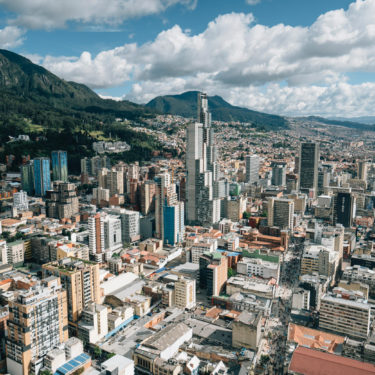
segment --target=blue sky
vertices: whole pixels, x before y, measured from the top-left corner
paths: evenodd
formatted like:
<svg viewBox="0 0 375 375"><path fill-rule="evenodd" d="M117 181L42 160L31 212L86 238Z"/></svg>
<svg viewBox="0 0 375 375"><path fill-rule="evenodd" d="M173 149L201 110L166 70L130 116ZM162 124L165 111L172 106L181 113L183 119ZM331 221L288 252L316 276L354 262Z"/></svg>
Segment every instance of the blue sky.
<svg viewBox="0 0 375 375"><path fill-rule="evenodd" d="M192 89L204 90L211 94L219 94L232 103L261 111L291 115L315 114L329 116L348 116L375 115L375 0L214 0L0 0L0 46L24 55L63 78L84 83L102 95L141 102L145 102L160 94L177 93Z"/></svg>

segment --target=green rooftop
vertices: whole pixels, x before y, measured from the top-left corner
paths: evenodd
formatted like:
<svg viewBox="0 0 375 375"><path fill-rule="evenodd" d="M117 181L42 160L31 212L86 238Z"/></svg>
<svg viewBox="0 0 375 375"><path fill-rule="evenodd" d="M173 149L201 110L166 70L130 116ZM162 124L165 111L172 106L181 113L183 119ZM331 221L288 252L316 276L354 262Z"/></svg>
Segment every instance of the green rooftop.
<svg viewBox="0 0 375 375"><path fill-rule="evenodd" d="M279 263L279 256L268 255L266 254L261 254L259 249L253 252L249 252L246 250L243 251L242 254L243 257L259 259L270 262L275 263Z"/></svg>

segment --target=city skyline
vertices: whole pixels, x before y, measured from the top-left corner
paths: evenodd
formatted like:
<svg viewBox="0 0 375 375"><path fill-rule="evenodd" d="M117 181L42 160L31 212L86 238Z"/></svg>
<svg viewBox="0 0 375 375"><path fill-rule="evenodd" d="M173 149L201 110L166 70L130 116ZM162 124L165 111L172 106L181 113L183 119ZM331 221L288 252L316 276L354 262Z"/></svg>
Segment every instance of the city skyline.
<svg viewBox="0 0 375 375"><path fill-rule="evenodd" d="M216 0L0 0L0 374L22 375L375 375L375 115L375 0ZM156 96L149 104L138 105Z"/></svg>

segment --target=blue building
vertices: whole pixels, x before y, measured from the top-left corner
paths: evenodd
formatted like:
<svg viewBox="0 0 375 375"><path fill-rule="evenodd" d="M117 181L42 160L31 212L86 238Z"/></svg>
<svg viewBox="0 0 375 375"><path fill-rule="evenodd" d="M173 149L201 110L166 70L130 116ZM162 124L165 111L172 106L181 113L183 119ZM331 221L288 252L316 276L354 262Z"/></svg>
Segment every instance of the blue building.
<svg viewBox="0 0 375 375"><path fill-rule="evenodd" d="M46 191L51 189L50 170L50 158L40 157L42 158L34 158L34 181L35 195L40 196L44 196L46 193Z"/></svg>
<svg viewBox="0 0 375 375"><path fill-rule="evenodd" d="M52 169L53 181L59 181L68 182L68 169L67 152L65 151L53 151L52 154Z"/></svg>
<svg viewBox="0 0 375 375"><path fill-rule="evenodd" d="M20 167L21 177L21 184L22 190L28 192L26 193L30 196L34 194L34 168L32 162L32 161L28 164L23 165Z"/></svg>
<svg viewBox="0 0 375 375"><path fill-rule="evenodd" d="M178 202L177 204L169 206L167 205L163 206L163 221L164 225L163 238L164 243L174 246L177 244L182 242L183 240L185 230L184 219L184 202Z"/></svg>

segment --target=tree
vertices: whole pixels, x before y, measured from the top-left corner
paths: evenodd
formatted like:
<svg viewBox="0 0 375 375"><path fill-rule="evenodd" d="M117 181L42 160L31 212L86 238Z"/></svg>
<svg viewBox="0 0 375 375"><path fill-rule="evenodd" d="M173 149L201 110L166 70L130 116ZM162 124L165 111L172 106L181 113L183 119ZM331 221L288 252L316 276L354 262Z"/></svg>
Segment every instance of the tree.
<svg viewBox="0 0 375 375"><path fill-rule="evenodd" d="M228 272L227 270L228 278L228 279L233 276L235 275L235 271L230 267L228 267Z"/></svg>
<svg viewBox="0 0 375 375"><path fill-rule="evenodd" d="M243 219L250 220L248 219L252 216L251 215L249 212L245 211L243 213Z"/></svg>
<svg viewBox="0 0 375 375"><path fill-rule="evenodd" d="M270 360L270 359L269 355L261 355L260 360L260 364L263 366L267 365L267 364Z"/></svg>
<svg viewBox="0 0 375 375"><path fill-rule="evenodd" d="M8 231L4 231L2 234L3 239L7 241L9 240L10 236L11 233Z"/></svg>
<svg viewBox="0 0 375 375"><path fill-rule="evenodd" d="M100 358L102 354L102 351L100 347L96 346L95 346L94 350L94 354L96 358Z"/></svg>

